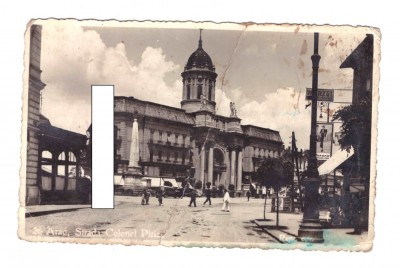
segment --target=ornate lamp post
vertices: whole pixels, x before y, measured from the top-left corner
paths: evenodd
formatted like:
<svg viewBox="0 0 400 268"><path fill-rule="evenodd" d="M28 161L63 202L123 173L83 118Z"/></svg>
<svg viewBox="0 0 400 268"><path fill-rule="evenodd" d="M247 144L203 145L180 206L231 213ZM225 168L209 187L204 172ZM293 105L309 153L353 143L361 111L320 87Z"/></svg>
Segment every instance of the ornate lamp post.
<svg viewBox="0 0 400 268"><path fill-rule="evenodd" d="M298 231L298 240L305 242L321 243L324 241L322 227L319 222L319 196L318 189L320 185L316 154L316 144L317 136L316 132L317 110L317 100L318 78L319 60L320 62L321 57L318 53L319 33L314 33L314 54L311 56L313 72L312 81L312 103L311 124L310 145L310 149L306 174L306 176L303 180L303 184L305 187L304 209L302 222Z"/></svg>

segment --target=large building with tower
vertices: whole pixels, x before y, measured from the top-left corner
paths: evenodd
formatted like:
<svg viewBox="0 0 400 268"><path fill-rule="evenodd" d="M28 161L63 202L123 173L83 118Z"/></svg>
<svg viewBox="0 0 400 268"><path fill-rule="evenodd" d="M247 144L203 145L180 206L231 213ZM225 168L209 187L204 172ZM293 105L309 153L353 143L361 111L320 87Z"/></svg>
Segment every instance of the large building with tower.
<svg viewBox="0 0 400 268"><path fill-rule="evenodd" d="M207 181L216 186L221 184L226 187L231 184L235 185L235 190L243 190L243 186L251 182L252 176L265 157L280 157L283 147L283 143L278 131L251 125L241 125L241 120L237 115L234 103L231 103L231 116L216 115L215 89L217 74L211 58L203 49L200 35L198 47L190 56L181 75L183 84L181 105L180 109L131 97L115 97L115 143L116 149L115 174L122 177L128 172L133 122L137 119L139 132L139 164L143 175L151 177L171 177L183 179L189 175L189 169L193 171L191 176L203 182L203 187Z"/></svg>

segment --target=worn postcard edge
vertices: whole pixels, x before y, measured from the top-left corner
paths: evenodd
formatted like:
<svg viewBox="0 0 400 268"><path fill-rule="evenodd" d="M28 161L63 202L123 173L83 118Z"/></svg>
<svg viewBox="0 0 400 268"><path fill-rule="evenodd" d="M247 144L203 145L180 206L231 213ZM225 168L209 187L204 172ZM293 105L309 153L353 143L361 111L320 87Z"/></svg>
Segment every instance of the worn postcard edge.
<svg viewBox="0 0 400 268"><path fill-rule="evenodd" d="M372 250L375 233L374 225L375 213L375 204L377 181L377 168L376 170L378 147L378 114L379 92L381 49L381 33L378 28L367 26L333 25L317 25L301 24L239 23L228 22L220 23L213 22L173 21L124 21L110 20L106 21L94 20L59 19L38 19L29 21L27 25L25 34L24 67L23 77L21 135L21 146L20 150L21 156L19 202L20 205L17 214L19 223L17 232L18 238L32 242L53 242L87 244L116 244L129 245L195 247L255 248L264 249L281 249L288 250L293 249L325 251L350 251L355 252ZM275 244L262 246L260 243L229 243L196 241L179 242L156 240L142 240L138 241L122 239L97 239L30 236L25 234L25 219L26 207L25 203L26 191L27 137L29 70L30 29L33 24L45 25L49 23L62 24L68 25L75 24L86 26L128 27L153 28L186 28L188 29L200 26L204 28L234 30L257 30L287 32L298 31L304 28L309 32L315 31L322 32L332 32L332 30L339 30L364 29L366 33L370 33L374 35L374 52L372 110L371 149L370 178L369 223L368 240L350 249L346 249L339 246L321 247L317 245L311 248L299 245L293 246L288 244L282 245Z"/></svg>

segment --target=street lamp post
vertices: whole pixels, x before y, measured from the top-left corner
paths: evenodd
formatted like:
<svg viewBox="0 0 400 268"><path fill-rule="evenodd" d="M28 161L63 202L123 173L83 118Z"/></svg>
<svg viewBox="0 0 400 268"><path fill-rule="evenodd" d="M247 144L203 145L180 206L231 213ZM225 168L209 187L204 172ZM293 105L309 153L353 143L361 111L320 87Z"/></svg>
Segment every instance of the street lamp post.
<svg viewBox="0 0 400 268"><path fill-rule="evenodd" d="M316 144L317 136L316 132L317 116L317 101L318 79L319 62L321 57L318 53L319 33L314 33L314 54L311 56L313 73L312 80L312 105L311 122L310 149L306 176L303 181L303 184L305 188L305 193L303 217L302 222L298 231L298 240L305 242L320 243L324 242L322 227L319 221L319 196L318 189L320 185L316 154Z"/></svg>

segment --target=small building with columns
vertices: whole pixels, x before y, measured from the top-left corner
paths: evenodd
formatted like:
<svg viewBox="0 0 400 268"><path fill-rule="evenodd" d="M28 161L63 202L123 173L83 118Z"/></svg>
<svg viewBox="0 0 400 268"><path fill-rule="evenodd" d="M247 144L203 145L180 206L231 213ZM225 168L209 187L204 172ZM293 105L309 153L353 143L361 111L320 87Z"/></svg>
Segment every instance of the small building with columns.
<svg viewBox="0 0 400 268"><path fill-rule="evenodd" d="M243 185L251 182L252 176L264 158L280 156L283 149L283 144L278 131L251 125L241 125L241 120L237 115L234 103L231 103L231 116L216 115L215 88L217 73L210 57L202 48L202 41L200 36L198 47L190 56L181 75L183 83L181 109L128 97L115 96L114 118L116 129L116 175L123 175L127 173L130 153L133 121L137 119L139 131L139 163L144 176L186 178L192 169L191 176L203 183L203 187L208 182L216 186L233 184L236 190L242 190Z"/></svg>

